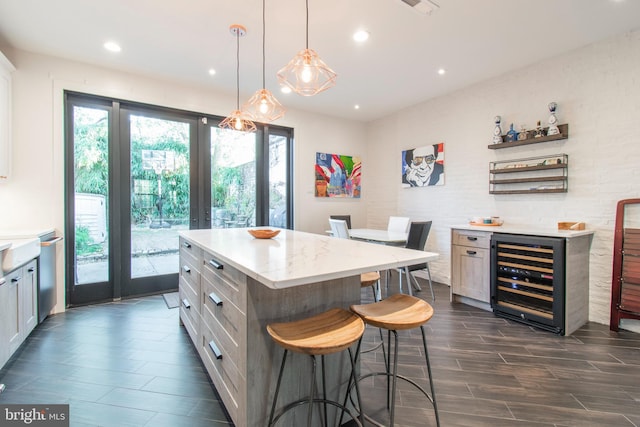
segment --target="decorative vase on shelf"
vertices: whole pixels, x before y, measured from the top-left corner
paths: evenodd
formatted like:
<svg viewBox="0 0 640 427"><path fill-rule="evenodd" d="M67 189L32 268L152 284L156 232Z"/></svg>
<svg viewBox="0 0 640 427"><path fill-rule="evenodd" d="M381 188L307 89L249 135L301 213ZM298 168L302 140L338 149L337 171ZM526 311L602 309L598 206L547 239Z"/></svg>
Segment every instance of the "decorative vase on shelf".
<svg viewBox="0 0 640 427"><path fill-rule="evenodd" d="M556 116L555 113L557 108L557 104L556 102L552 102L547 105L551 114L550 115L548 120L549 126L548 130L547 131L547 135L556 135L560 133L559 129L557 125L558 121Z"/></svg>
<svg viewBox="0 0 640 427"><path fill-rule="evenodd" d="M493 140L494 145L495 144L501 143L503 142L502 137L502 130L500 124L501 120L501 116L495 116L494 120L495 124Z"/></svg>
<svg viewBox="0 0 640 427"><path fill-rule="evenodd" d="M526 129L524 125L521 125L521 130L518 134L517 139L519 141L525 140L528 138L528 134Z"/></svg>
<svg viewBox="0 0 640 427"><path fill-rule="evenodd" d="M517 133L514 129L513 124L512 122L510 125L509 131L507 132L506 139L507 142L513 142L517 140Z"/></svg>
<svg viewBox="0 0 640 427"><path fill-rule="evenodd" d="M540 121L538 119L536 126L536 128L534 138L539 138L545 135Z"/></svg>

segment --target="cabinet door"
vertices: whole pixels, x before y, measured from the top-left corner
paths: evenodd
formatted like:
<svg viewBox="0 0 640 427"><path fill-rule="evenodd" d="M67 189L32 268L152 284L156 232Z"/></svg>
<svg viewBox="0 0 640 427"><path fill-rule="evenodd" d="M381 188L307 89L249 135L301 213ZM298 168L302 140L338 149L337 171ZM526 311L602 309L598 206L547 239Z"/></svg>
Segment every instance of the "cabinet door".
<svg viewBox="0 0 640 427"><path fill-rule="evenodd" d="M452 253L452 290L453 294L460 295L484 302L489 303L490 299L489 276L489 251L488 249L454 245Z"/></svg>
<svg viewBox="0 0 640 427"><path fill-rule="evenodd" d="M20 294L22 279L22 269L18 269L5 276L6 282L2 287L4 288L2 295L4 297L1 301L3 310L2 317L3 323L6 322L5 328L6 336L6 342L9 353L9 357L18 348L21 343L20 326Z"/></svg>
<svg viewBox="0 0 640 427"><path fill-rule="evenodd" d="M23 328L21 332L23 335L23 339L25 339L37 324L38 316L38 303L37 280L38 275L37 268L37 261L35 259L23 267L23 280L21 292L21 306L22 312L20 316L23 323Z"/></svg>
<svg viewBox="0 0 640 427"><path fill-rule="evenodd" d="M9 178L11 165L11 74L13 67L0 51L0 182Z"/></svg>
<svg viewBox="0 0 640 427"><path fill-rule="evenodd" d="M11 304L9 282L6 278L0 278L0 369L8 359L10 355L9 351L10 327L9 327L11 315L10 308Z"/></svg>

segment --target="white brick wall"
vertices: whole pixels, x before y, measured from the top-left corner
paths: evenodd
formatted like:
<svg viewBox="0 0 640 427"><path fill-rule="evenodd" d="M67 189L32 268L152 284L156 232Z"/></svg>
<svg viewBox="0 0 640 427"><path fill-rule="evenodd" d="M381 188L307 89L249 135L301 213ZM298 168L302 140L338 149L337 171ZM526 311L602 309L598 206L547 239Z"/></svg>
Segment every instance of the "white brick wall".
<svg viewBox="0 0 640 427"><path fill-rule="evenodd" d="M368 168L383 171L374 177L368 175L367 195L368 226L383 226L388 216L394 214L408 215L415 220L432 220L434 225L426 249L441 253L441 258L432 264L431 270L435 280L450 284L450 226L465 223L473 216L499 215L508 223L543 225L552 228L558 221L579 220L595 231L590 258L590 320L605 324L609 323L613 236L616 202L621 199L640 197L640 30L579 49L559 57L535 64L407 109L370 124L368 131ZM564 194L492 195L488 193L489 161L513 159L566 152L569 156L569 192ZM546 123L548 116L547 103L557 101L559 123L569 123L569 140L490 151L494 115L503 116L502 127L505 132L512 122L518 130L521 124L533 128L537 120ZM438 142L445 142L445 186L401 189L400 150ZM630 329L636 329L637 324L625 322Z"/></svg>

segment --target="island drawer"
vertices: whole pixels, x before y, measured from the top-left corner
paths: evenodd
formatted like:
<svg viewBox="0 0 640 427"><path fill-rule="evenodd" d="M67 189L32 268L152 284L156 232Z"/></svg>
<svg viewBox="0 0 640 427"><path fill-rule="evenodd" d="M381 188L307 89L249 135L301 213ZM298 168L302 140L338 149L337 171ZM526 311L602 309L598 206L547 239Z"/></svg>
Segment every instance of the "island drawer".
<svg viewBox="0 0 640 427"><path fill-rule="evenodd" d="M180 256L179 281L180 286L187 288L186 290L193 296L198 297L200 293L201 285L201 274L200 269L197 264L192 263L190 259L187 257ZM198 311L200 311L200 307L198 305ZM196 303L199 300L195 299Z"/></svg>
<svg viewBox="0 0 640 427"><path fill-rule="evenodd" d="M210 283L214 284L220 293L220 297L230 301L244 313L246 312L246 275L228 264L224 264L214 256L205 252L204 255L204 262L203 275Z"/></svg>
<svg viewBox="0 0 640 427"><path fill-rule="evenodd" d="M462 246L474 247L478 248L489 249L490 247L490 242L492 233L488 232L465 230L453 230L452 237L452 244Z"/></svg>
<svg viewBox="0 0 640 427"><path fill-rule="evenodd" d="M202 301L203 306L202 311L202 323L208 326L215 334L218 338L218 347L226 354L228 354L232 361L241 372L245 372L246 368L246 359L243 355L246 348L246 316L230 301L225 298L221 293L218 287L204 278L203 282Z"/></svg>
<svg viewBox="0 0 640 427"><path fill-rule="evenodd" d="M221 340L217 337L205 323L201 327L199 351L206 369L228 412L232 419L236 422L244 416L246 396L246 382L240 374L232 362L232 356L221 349ZM247 358L244 354L241 358Z"/></svg>
<svg viewBox="0 0 640 427"><path fill-rule="evenodd" d="M198 266L197 269L200 270L199 266L202 265L203 254L203 250L199 247L194 244L189 240L182 237L181 236L179 240L180 248L180 256L181 262L188 262L194 266Z"/></svg>
<svg viewBox="0 0 640 427"><path fill-rule="evenodd" d="M180 304L179 309L180 319L188 333L194 343L198 342L200 326L200 313L196 310L198 299L189 293L184 286L180 286L179 291Z"/></svg>
<svg viewBox="0 0 640 427"><path fill-rule="evenodd" d="M243 315L238 315L238 311L233 309L232 304L227 304L227 307L218 307L211 309L213 304L209 304L202 312L202 320L201 327L206 326L215 336L215 343L218 348L227 359L226 363L232 364L241 372L245 372L246 368L245 356L244 333L244 327L240 324L236 329L227 315L231 317L235 314L239 322L246 322Z"/></svg>

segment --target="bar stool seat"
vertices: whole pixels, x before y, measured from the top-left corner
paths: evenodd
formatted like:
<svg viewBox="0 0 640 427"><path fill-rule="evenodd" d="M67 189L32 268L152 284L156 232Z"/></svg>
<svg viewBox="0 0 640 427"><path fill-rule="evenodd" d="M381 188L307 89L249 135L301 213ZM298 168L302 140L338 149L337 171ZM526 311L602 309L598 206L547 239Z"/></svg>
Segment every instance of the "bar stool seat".
<svg viewBox="0 0 640 427"><path fill-rule="evenodd" d="M324 356L343 351L348 349L352 368L349 380L355 379L355 360L350 347L360 340L364 332L365 326L363 320L352 312L339 308L334 308L324 312L304 319L282 323L274 323L267 325L267 330L272 339L279 345L285 349L283 356L269 420L269 426L275 424L282 415L289 410L299 405L308 404L308 425L312 425L312 403L324 403L325 424L327 420L327 412L326 405L329 404L337 407L350 415L357 425L362 426L362 416L360 421L357 416L344 405L327 399L324 369ZM300 399L285 406L276 417L275 413L276 405L288 351L309 355L312 357L311 386L309 397ZM315 398L316 356L322 356L323 398ZM358 402L360 402L359 388L356 388ZM347 387L347 394L351 388Z"/></svg>
<svg viewBox="0 0 640 427"><path fill-rule="evenodd" d="M389 381L387 381L387 406L390 411L390 426L394 426L396 385L398 378L407 381L424 394L433 405L437 426L440 426L433 381L424 328L424 324L430 320L434 313L433 308L426 302L416 297L404 294L394 294L381 301L370 304L352 305L351 310L362 318L365 323L388 331L388 348L389 356L385 363L386 371L367 374L359 378L356 382L370 376L382 375L392 379L391 390L389 388ZM407 330L419 327L421 330L425 357L429 379L431 395L412 379L397 374L398 356L398 330ZM391 333L394 333L394 346L391 348ZM393 366L389 365L393 357ZM362 407L359 412L363 412Z"/></svg>

